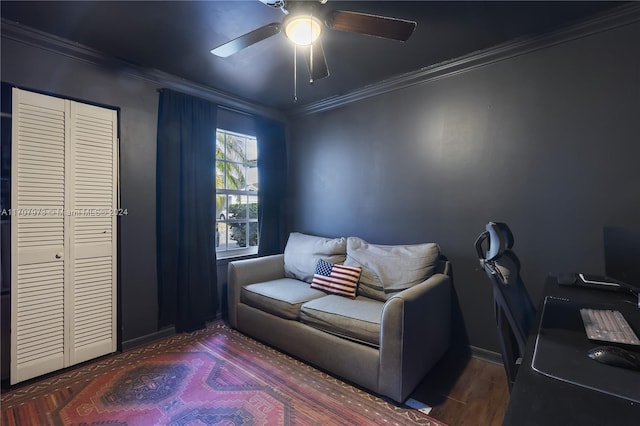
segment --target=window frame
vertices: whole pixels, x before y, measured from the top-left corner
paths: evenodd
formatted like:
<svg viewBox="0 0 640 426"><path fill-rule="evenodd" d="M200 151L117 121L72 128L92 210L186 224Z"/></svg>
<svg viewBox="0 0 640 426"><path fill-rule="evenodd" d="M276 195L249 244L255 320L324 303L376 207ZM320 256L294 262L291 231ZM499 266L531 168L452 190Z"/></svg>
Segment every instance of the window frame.
<svg viewBox="0 0 640 426"><path fill-rule="evenodd" d="M232 131L217 127L216 136L216 163L214 167L216 183L215 181L216 218L215 247L217 259L227 259L258 254L259 238L258 234L256 245L236 248L227 246L230 242L231 226L235 224L245 224L245 240L250 244L251 231L254 226L257 234L258 223L257 208L259 187L254 190L246 189L250 184L248 180L249 170L255 169L255 177L257 182L258 171L257 158L257 136ZM227 139L229 135L244 140L244 161L239 161L229 158ZM235 165L235 167L241 167L243 171L244 189L228 189L228 180L229 174L224 172L229 166L227 165ZM244 218L236 219L229 217L230 206L234 204L244 204L246 208ZM247 160L248 144L251 140L255 145L255 160ZM222 159L218 159L218 136L221 132L223 136L223 144L224 150ZM219 171L218 164L221 160L224 164L222 168L223 188L218 188L217 180ZM224 206L218 211L218 200L219 196L225 196ZM251 214L250 206L255 200L256 210L254 215ZM220 243L223 235L219 231L222 224L224 228L224 242ZM233 198L239 199L239 203L230 203ZM223 219L219 219L223 211L227 213ZM220 245L226 245L221 250Z"/></svg>

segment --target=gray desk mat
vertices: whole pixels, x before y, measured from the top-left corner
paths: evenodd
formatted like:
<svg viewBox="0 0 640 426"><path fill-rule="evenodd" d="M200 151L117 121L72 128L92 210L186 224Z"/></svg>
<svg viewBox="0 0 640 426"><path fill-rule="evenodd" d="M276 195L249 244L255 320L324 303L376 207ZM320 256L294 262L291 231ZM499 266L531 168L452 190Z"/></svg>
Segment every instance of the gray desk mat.
<svg viewBox="0 0 640 426"><path fill-rule="evenodd" d="M533 370L549 377L635 402L640 403L640 372L602 364L589 358L587 354L589 349L611 343L588 340L579 310L583 308L612 309L621 311L635 332L640 336L640 309L632 307L590 304L583 304L553 297L546 297L544 303L542 317L537 337L532 363ZM640 347L624 345L624 348L640 354Z"/></svg>

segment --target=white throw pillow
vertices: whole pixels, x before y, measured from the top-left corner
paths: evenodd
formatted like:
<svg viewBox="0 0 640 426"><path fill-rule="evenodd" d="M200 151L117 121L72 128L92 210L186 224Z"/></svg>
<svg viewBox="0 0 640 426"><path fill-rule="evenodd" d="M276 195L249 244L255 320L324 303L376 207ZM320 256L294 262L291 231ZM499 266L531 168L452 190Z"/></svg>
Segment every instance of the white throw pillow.
<svg viewBox="0 0 640 426"><path fill-rule="evenodd" d="M359 293L378 300L385 301L394 294L422 282L433 274L440 254L439 246L434 243L430 243L407 245L378 245L370 244L360 238L350 236L347 240L347 257L344 266L359 266L363 268L360 278Z"/></svg>
<svg viewBox="0 0 640 426"><path fill-rule="evenodd" d="M344 237L336 238L328 238L313 236L295 232L290 234L284 252L284 261L285 277L294 278L310 283L313 279L316 265L320 258L332 264L341 264L345 261L346 255L346 240Z"/></svg>

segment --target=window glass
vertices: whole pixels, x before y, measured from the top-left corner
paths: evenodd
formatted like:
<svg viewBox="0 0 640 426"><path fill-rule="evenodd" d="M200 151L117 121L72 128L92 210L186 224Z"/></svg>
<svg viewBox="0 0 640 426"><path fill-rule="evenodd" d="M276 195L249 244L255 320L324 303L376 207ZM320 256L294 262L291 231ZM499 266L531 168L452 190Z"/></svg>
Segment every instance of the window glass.
<svg viewBox="0 0 640 426"><path fill-rule="evenodd" d="M255 137L218 129L216 140L216 239L215 243L218 254L223 257L256 253L258 245L258 191L259 187L257 163L257 142Z"/></svg>

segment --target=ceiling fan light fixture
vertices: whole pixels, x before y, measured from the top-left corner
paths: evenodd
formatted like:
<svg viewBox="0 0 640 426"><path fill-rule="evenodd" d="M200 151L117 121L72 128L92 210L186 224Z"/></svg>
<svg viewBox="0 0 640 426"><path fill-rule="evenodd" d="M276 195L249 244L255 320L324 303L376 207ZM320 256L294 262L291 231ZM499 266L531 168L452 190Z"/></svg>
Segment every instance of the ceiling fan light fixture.
<svg viewBox="0 0 640 426"><path fill-rule="evenodd" d="M291 41L297 45L306 46L315 42L321 34L322 28L321 22L316 18L310 15L297 15L287 19L284 25L285 34Z"/></svg>

